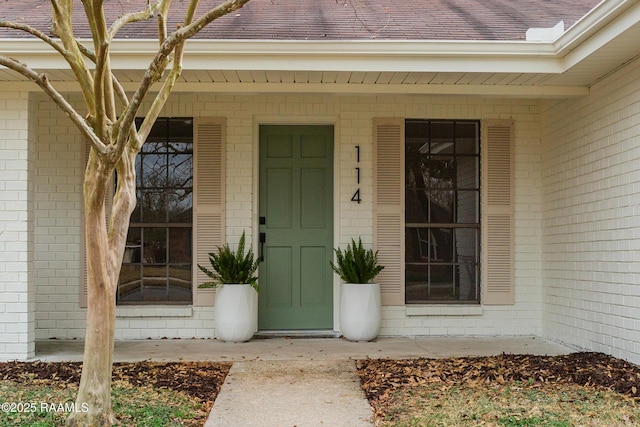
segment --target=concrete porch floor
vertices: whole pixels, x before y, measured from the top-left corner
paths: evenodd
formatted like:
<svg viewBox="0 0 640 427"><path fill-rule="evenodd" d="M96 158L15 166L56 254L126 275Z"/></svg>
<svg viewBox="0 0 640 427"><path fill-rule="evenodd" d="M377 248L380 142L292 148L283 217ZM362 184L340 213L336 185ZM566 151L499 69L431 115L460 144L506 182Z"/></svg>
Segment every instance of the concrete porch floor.
<svg viewBox="0 0 640 427"><path fill-rule="evenodd" d="M372 342L351 342L338 338L295 338L280 337L276 338L254 339L245 343L227 343L214 339L123 340L115 343L114 362L129 362L145 360L164 361L242 361L261 360L265 361L286 360L335 360L373 358L390 358L394 359L424 357L431 358L496 355L501 353L547 355L567 354L577 350L537 337L456 337L408 338L382 337ZM36 360L53 361L82 361L83 342L79 340L47 340L36 342Z"/></svg>

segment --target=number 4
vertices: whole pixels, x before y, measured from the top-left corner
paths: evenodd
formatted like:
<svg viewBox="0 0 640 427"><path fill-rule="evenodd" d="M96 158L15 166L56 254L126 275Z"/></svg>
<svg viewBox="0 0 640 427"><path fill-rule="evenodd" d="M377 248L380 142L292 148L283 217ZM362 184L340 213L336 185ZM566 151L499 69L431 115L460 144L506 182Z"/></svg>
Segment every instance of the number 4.
<svg viewBox="0 0 640 427"><path fill-rule="evenodd" d="M360 191L359 187L353 195L351 199L351 201L356 202L359 204L361 203Z"/></svg>

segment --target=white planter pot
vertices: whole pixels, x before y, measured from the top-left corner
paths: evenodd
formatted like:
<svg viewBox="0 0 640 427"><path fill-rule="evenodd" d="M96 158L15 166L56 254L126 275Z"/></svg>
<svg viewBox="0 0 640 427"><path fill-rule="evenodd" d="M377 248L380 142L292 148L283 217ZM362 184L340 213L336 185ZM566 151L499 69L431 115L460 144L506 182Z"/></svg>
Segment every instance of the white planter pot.
<svg viewBox="0 0 640 427"><path fill-rule="evenodd" d="M256 291L251 285L245 284L225 284L217 289L215 297L214 313L217 338L228 342L242 342L247 341L252 338L257 329L258 315L258 296Z"/></svg>
<svg viewBox="0 0 640 427"><path fill-rule="evenodd" d="M375 339L379 332L381 323L381 300L379 284L343 284L341 288L340 305L340 330L343 336L350 341L369 341Z"/></svg>

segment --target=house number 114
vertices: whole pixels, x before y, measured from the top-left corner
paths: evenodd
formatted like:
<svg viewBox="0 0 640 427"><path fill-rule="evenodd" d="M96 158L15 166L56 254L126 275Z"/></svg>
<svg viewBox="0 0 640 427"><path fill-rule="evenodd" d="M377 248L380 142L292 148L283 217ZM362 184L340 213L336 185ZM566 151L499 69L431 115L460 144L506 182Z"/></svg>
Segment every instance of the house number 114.
<svg viewBox="0 0 640 427"><path fill-rule="evenodd" d="M353 195L351 199L351 201L356 202L359 204L361 203L360 188L358 187ZM360 146L356 145L357 162L358 166L360 162ZM356 169L357 183L359 186L360 182L360 168L359 166L354 169Z"/></svg>

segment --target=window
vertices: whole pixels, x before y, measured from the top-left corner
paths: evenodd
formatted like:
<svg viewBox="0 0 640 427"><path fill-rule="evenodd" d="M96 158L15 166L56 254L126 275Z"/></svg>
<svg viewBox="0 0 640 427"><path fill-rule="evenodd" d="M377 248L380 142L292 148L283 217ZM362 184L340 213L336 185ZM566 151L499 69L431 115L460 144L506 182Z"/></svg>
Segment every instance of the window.
<svg viewBox="0 0 640 427"><path fill-rule="evenodd" d="M132 215L117 292L117 303L121 305L128 304L192 304L192 298L193 158L193 120L189 118L160 118L156 122L136 161L137 180L136 184L137 206Z"/></svg>
<svg viewBox="0 0 640 427"><path fill-rule="evenodd" d="M452 303L479 302L480 194L480 123L475 121L437 120L406 120L405 126L405 303Z"/></svg>

